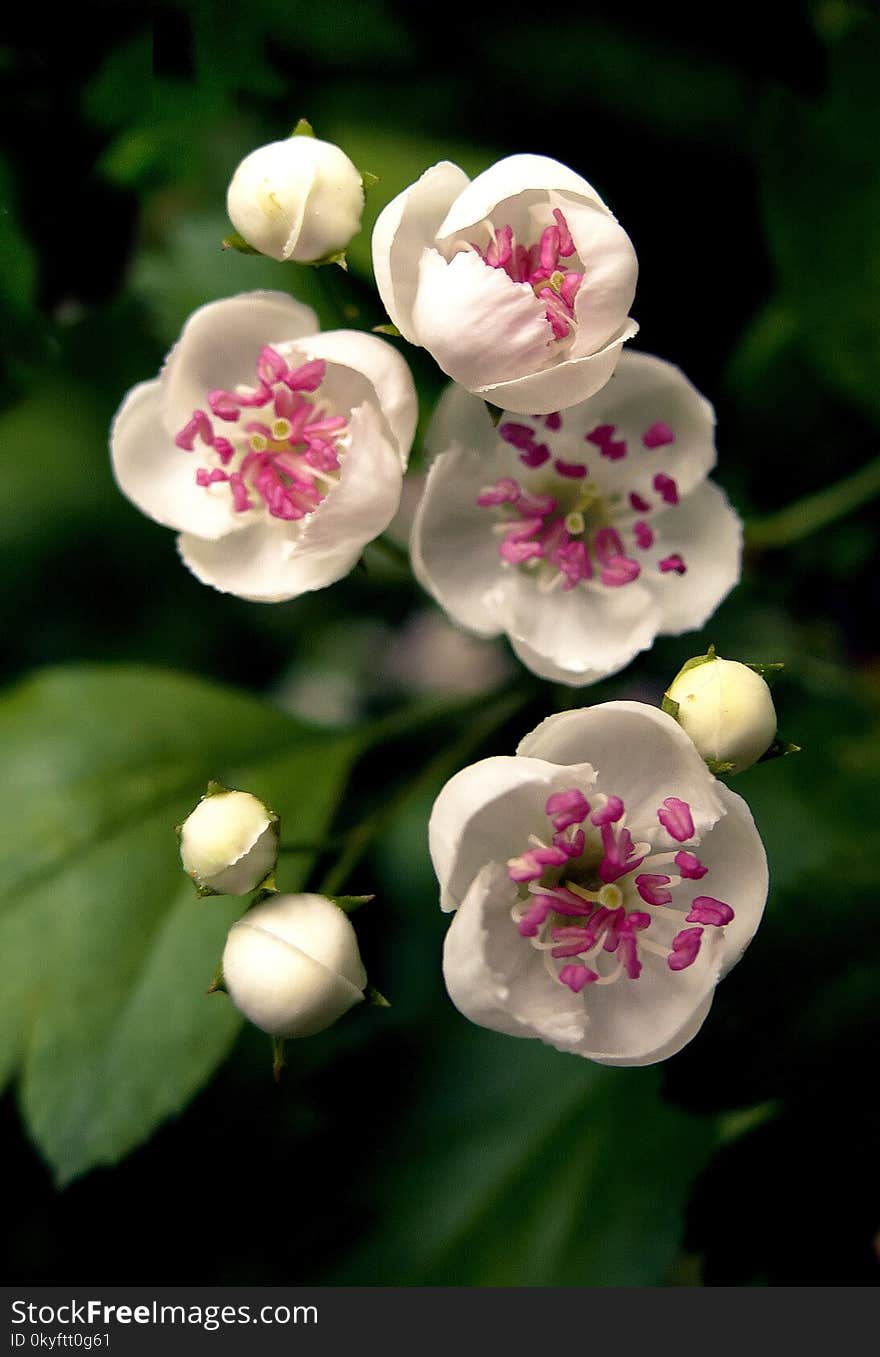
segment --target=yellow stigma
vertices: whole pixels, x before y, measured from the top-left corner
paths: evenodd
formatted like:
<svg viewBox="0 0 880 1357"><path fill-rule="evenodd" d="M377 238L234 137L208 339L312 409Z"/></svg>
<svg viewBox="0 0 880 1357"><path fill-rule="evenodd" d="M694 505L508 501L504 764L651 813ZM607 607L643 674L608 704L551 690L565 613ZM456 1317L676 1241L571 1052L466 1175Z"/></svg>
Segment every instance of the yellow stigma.
<svg viewBox="0 0 880 1357"><path fill-rule="evenodd" d="M255 452L260 452L265 451L268 445L266 437L259 433L254 433L249 440L251 449Z"/></svg>
<svg viewBox="0 0 880 1357"><path fill-rule="evenodd" d="M565 519L565 525L566 529L571 536L580 536L585 530L585 521L582 513L576 510L569 513Z"/></svg>
<svg viewBox="0 0 880 1357"><path fill-rule="evenodd" d="M279 440L285 440L289 438L291 430L291 426L288 420L281 418L277 418L272 425L272 434L274 439Z"/></svg>
<svg viewBox="0 0 880 1357"><path fill-rule="evenodd" d="M609 883L602 886L599 892L598 897L599 903L609 909L617 909L623 904L623 893L617 885Z"/></svg>

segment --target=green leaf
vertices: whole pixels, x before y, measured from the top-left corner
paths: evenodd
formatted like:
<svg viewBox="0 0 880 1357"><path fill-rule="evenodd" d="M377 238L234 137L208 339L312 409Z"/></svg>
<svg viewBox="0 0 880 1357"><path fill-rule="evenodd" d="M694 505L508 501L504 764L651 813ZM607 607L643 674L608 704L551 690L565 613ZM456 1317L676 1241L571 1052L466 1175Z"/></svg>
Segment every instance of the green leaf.
<svg viewBox="0 0 880 1357"><path fill-rule="evenodd" d="M660 1100L656 1070L608 1070L532 1041L519 1040L469 1027L453 1016L439 1046L418 1052L421 1077L414 1110L400 1127L400 1143L389 1145L366 1208L376 1211L376 1224L332 1281L370 1285L394 1275L397 1285L534 1285L583 1286L663 1284L671 1274L683 1231L682 1217L687 1194L714 1143L714 1124L673 1110Z"/></svg>
<svg viewBox="0 0 880 1357"><path fill-rule="evenodd" d="M31 1135L63 1184L97 1164L114 1163L190 1100L226 1053L242 1021L226 999L206 996L229 926L243 911L243 901L224 897L198 902L180 866L174 828L196 803L210 777L253 792L314 841L324 834L359 744L355 737L320 734L253 698L196 679L157 670L74 667L43 672L8 693L0 706L0 727L4 756L0 779L6 811L0 830L0 947L6 975L0 998L0 1084L18 1070L22 1110ZM302 889L312 858L300 855L282 868L282 890Z"/></svg>

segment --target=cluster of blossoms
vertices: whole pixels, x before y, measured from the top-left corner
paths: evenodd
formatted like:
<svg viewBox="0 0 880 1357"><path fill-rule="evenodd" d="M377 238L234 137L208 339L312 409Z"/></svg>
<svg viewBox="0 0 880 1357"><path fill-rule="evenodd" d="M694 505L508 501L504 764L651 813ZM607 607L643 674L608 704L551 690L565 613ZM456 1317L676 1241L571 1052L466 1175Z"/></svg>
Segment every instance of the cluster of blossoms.
<svg viewBox="0 0 880 1357"><path fill-rule="evenodd" d="M427 429L426 445L432 459L410 539L414 573L457 625L481 637L507 636L520 661L546 679L582 687L620 670L657 637L701 627L740 577L742 527L721 490L707 479L716 461L713 408L672 363L622 348L638 329L629 315L638 271L633 244L593 186L547 157L515 154L472 180L449 161L433 166L382 210L371 239L377 288L394 326L452 378ZM430 845L446 906L457 911L446 942L444 969L452 1000L475 1021L611 1063L646 1064L677 1051L705 1018L716 981L739 956L761 917L767 885L763 851L746 807L712 776L704 762L733 772L758 759L775 733L775 714L757 676L710 655L716 667L686 666L667 696L679 719L640 704L614 703L549 719L523 742L515 758L487 760L455 776L435 803ZM347 574L396 512L418 412L413 381L402 358L387 341L351 329L319 334L315 314L283 293L258 292L210 303L191 316L157 379L133 388L116 415L111 438L114 470L122 490L147 514L178 531L179 555L199 580L251 601L276 602L327 586ZM224 961L227 988L241 1010L275 1036L320 1029L362 995L365 978L349 923L332 902L304 895L266 901L233 927ZM362 177L340 149L304 135L254 151L237 169L228 193L229 215L249 246L280 260L321 261L338 256L361 221ZM264 808L241 801L194 814L183 831L184 864L203 892L258 887L278 836ZM323 996L309 1018L293 993L316 991ZM205 848L209 818L220 839Z"/></svg>

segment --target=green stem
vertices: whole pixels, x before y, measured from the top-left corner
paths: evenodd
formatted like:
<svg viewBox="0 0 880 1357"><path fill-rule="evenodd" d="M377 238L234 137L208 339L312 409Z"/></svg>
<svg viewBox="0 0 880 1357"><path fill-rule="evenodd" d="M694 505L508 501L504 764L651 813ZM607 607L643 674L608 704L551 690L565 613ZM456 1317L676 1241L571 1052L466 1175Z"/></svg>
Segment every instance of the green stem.
<svg viewBox="0 0 880 1357"><path fill-rule="evenodd" d="M458 739L428 762L416 777L350 830L346 836L346 846L319 886L318 893L328 895L337 894L356 866L385 827L392 822L407 803L421 792L447 780L485 740L491 734L502 725L528 700L530 693L522 690L506 692L486 709L485 698L481 699L481 710L477 718Z"/></svg>
<svg viewBox="0 0 880 1357"><path fill-rule="evenodd" d="M817 531L828 524L850 513L880 494L880 456L856 472L832 485L799 500L779 511L749 524L746 531L746 540L750 546L762 548L788 546Z"/></svg>

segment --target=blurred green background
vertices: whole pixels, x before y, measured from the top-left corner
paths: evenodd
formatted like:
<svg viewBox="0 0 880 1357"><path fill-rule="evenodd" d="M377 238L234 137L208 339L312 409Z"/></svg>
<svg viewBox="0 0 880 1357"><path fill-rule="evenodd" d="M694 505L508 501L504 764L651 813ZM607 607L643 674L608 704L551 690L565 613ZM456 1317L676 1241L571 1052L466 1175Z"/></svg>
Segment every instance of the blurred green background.
<svg viewBox="0 0 880 1357"><path fill-rule="evenodd" d="M46 16L22 6L4 19L0 217L4 617L0 855L0 1157L4 1165L4 1275L21 1282L595 1285L870 1284L877 1281L880 1222L876 1056L880 1039L878 521L862 481L785 519L777 511L877 461L880 411L880 25L874 4L582 5L556 15L485 0L477 9L368 0L253 0L241 5L92 3ZM677 362L718 407L719 479L753 529L743 582L701 635L663 641L622 675L577 695L520 675L504 647L471 644L450 630L397 564L374 548L347 582L282 606L251 605L202 588L177 561L172 534L145 519L115 491L106 455L106 426L127 387L154 374L189 311L207 300L254 287L288 287L333 326L382 322L369 267L369 225L387 200L442 156L474 172L519 149L557 156L593 181L631 234L640 257L637 346ZM444 923L424 842L429 804L454 768L513 744L553 707L627 696L656 701L681 663L712 641L730 657L787 663L776 690L782 733L804 751L736 778L768 844L772 887L766 922L693 1043L659 1070L609 1070L469 1026L447 1002L438 966ZM283 1086L271 1083L267 1038L240 1025L224 996L204 997L236 901L197 901L179 872L172 829L212 776L259 792L281 811L287 837L326 842L325 852L286 859L281 887L326 881L378 895L355 919L372 982L393 1001L290 1048ZM301 115L379 178L346 277L222 252L225 184L244 153L289 131ZM440 379L426 355L407 350L428 412Z"/></svg>

